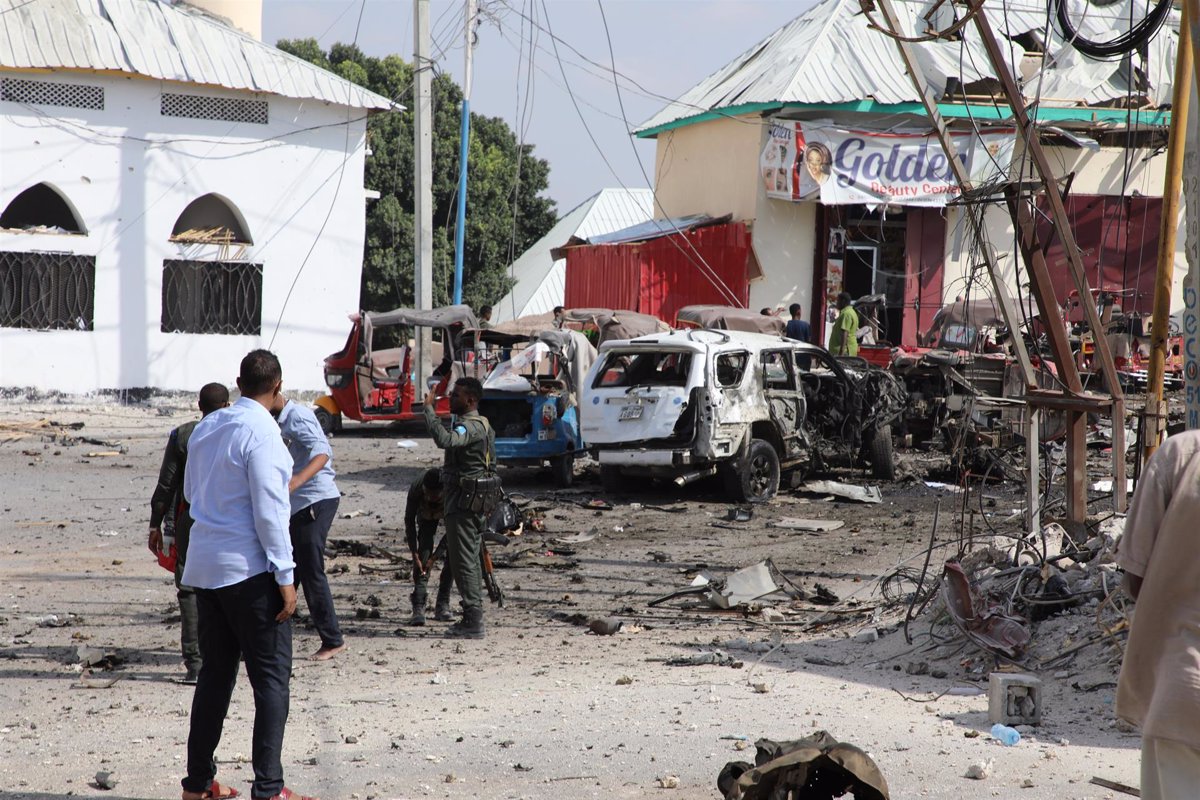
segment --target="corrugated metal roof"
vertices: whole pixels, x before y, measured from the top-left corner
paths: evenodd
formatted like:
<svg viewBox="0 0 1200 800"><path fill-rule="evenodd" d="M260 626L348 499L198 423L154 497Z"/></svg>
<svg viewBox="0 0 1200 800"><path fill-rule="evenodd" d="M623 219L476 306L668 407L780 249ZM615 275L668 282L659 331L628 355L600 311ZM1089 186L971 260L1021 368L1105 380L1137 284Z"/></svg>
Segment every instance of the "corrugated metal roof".
<svg viewBox="0 0 1200 800"><path fill-rule="evenodd" d="M494 321L499 322L530 315L548 313L556 306L563 304L565 291L565 259L554 259L550 251L574 236L586 238L625 228L650 219L653 215L654 198L652 190L610 188L601 191L562 216L551 230L517 259L511 266L511 274L516 280L515 287L494 306Z"/></svg>
<svg viewBox="0 0 1200 800"><path fill-rule="evenodd" d="M637 131L647 131L709 112L756 104L837 104L871 99L884 105L919 101L892 39L871 27L857 0L823 0L692 88L640 126ZM1041 78L1041 97L1076 104L1094 104L1125 97L1130 92L1128 61L1096 62L1085 59L1051 29L1048 37L1046 3L1033 0L1008 0L1001 6L988 5L989 20L999 35L1012 37L1031 32L1045 42L1046 56ZM950 76L969 83L995 75L973 25L965 26L961 40L923 42L915 45L927 81L941 96ZM1100 7L1083 0L1067 0L1082 35L1094 40L1109 40L1145 14L1145 0L1120 0ZM1149 99L1154 106L1169 103L1179 16L1152 39L1149 48ZM905 32L912 35L924 29L923 17L935 5L931 0L892 0ZM1010 73L1023 56L1023 48L1010 42L1005 54ZM945 2L933 14L934 25L946 27L937 14L949 14ZM1031 95L1038 87L1038 76L1026 84ZM1134 66L1140 69L1142 60L1135 58Z"/></svg>
<svg viewBox="0 0 1200 800"><path fill-rule="evenodd" d="M390 100L260 41L189 5L173 5L155 0L0 0L0 68L114 71L158 79L274 94L299 99L314 99L362 109L398 109Z"/></svg>

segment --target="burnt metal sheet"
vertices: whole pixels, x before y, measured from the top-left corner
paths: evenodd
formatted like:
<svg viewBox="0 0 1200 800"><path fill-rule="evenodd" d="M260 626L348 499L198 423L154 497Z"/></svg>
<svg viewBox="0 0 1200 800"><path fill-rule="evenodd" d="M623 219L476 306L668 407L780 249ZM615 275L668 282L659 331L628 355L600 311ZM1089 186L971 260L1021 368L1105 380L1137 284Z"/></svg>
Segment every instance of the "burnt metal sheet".
<svg viewBox="0 0 1200 800"><path fill-rule="evenodd" d="M765 315L749 309L714 305L691 305L680 309L675 317L679 323L686 323L697 327L730 330L782 336L785 329L785 323L779 316Z"/></svg>
<svg viewBox="0 0 1200 800"><path fill-rule="evenodd" d="M959 562L947 561L944 568L941 592L943 600L954 623L971 641L986 650L1011 659L1021 658L1030 643L1031 634L1027 624L1023 619L1006 613L999 607L987 603L976 595L970 586L968 579Z"/></svg>
<svg viewBox="0 0 1200 800"><path fill-rule="evenodd" d="M369 312L365 315L371 326L404 325L435 328L447 328L454 325L462 325L464 329L474 329L479 327L475 315L468 305L452 305L435 309L423 310L400 308L385 312Z"/></svg>

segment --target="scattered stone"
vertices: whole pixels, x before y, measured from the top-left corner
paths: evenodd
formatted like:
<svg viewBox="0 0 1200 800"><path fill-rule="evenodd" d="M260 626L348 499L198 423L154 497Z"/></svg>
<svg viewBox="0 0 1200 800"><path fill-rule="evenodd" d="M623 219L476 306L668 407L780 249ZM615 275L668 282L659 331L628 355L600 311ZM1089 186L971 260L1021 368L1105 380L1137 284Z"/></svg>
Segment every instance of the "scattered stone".
<svg viewBox="0 0 1200 800"><path fill-rule="evenodd" d="M1033 788L1035 785L1031 778L1025 778L1021 784L1021 788Z"/></svg>
<svg viewBox="0 0 1200 800"><path fill-rule="evenodd" d="M930 667L928 662L920 661L922 662L908 662L905 668L906 674L915 676L928 675L930 672Z"/></svg>
<svg viewBox="0 0 1200 800"><path fill-rule="evenodd" d="M778 609L771 607L765 607L759 612L763 622L772 623L776 623L784 621L785 615Z"/></svg>
<svg viewBox="0 0 1200 800"><path fill-rule="evenodd" d="M344 742L347 744L358 744L358 737L353 734L344 736Z"/></svg>
<svg viewBox="0 0 1200 800"><path fill-rule="evenodd" d="M457 782L457 776L453 773L447 773L444 778L444 782L448 784Z"/></svg>
<svg viewBox="0 0 1200 800"><path fill-rule="evenodd" d="M665 789L677 789L680 785L680 781L678 777L674 775L666 775L657 779L659 787Z"/></svg>
<svg viewBox="0 0 1200 800"><path fill-rule="evenodd" d="M984 780L991 776L993 767L993 759L987 759L973 764L968 767L964 776L969 779L978 780Z"/></svg>
<svg viewBox="0 0 1200 800"><path fill-rule="evenodd" d="M972 729L964 731L964 738L979 738L981 734L978 730Z"/></svg>
<svg viewBox="0 0 1200 800"><path fill-rule="evenodd" d="M876 629L872 628L859 633L854 637L854 641L862 643L870 643L875 642L879 639L879 635Z"/></svg>
<svg viewBox="0 0 1200 800"><path fill-rule="evenodd" d="M630 685L633 681L632 676L624 675L616 679L615 685L622 686Z"/></svg>
<svg viewBox="0 0 1200 800"><path fill-rule="evenodd" d="M118 783L118 778L114 773L107 771L98 771L95 775L95 785L102 790L114 790Z"/></svg>
<svg viewBox="0 0 1200 800"><path fill-rule="evenodd" d="M752 684L752 687L755 693L764 694L769 693L771 690L770 684L761 682Z"/></svg>

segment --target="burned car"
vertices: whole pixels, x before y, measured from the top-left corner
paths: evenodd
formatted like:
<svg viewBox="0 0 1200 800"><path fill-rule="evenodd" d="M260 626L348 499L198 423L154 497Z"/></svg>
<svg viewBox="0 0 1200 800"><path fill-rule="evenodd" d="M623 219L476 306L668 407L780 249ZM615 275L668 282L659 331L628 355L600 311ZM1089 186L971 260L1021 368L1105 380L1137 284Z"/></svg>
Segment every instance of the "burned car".
<svg viewBox="0 0 1200 800"><path fill-rule="evenodd" d="M905 408L904 387L892 376L857 359L839 360L820 347L764 334L698 329L605 343L583 387L583 439L599 463L606 488L618 488L627 478L670 477L680 486L718 473L737 502L764 502L777 492L782 472L823 467L831 454L840 451L867 462L878 477L890 478L894 473L891 426Z"/></svg>

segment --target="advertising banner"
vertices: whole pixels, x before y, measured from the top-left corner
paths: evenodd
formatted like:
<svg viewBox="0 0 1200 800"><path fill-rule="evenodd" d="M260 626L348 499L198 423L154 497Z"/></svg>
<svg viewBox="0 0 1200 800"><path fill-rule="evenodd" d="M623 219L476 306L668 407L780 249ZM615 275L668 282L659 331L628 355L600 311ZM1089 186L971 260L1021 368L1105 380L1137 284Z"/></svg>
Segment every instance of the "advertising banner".
<svg viewBox="0 0 1200 800"><path fill-rule="evenodd" d="M760 172L768 197L795 201L818 200L824 204L893 204L941 208L960 191L947 157L936 136L929 132L877 131L843 128L820 122L774 119L769 122L767 142L760 158ZM1014 127L952 133L956 149L966 165L973 184L977 186L1002 178L1009 171L1015 140Z"/></svg>

